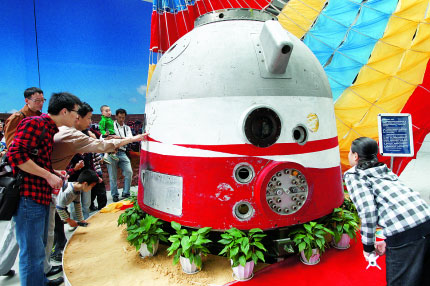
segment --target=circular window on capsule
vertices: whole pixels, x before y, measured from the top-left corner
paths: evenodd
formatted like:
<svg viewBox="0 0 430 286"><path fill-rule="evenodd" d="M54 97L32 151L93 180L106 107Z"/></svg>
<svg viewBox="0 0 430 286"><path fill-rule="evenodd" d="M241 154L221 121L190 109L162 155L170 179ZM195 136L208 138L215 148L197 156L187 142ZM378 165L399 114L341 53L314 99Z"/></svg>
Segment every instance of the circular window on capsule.
<svg viewBox="0 0 430 286"><path fill-rule="evenodd" d="M276 112L269 108L263 107L265 108L258 108L249 113L245 120L244 130L246 137L250 143L258 147L268 147L274 144L278 139L280 135L281 131L281 122L279 117Z"/></svg>

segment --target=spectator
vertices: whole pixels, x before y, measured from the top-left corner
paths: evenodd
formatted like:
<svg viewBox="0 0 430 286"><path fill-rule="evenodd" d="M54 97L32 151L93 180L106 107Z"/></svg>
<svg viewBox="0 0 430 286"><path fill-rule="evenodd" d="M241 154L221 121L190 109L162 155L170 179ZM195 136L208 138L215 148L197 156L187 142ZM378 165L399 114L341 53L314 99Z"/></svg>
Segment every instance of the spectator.
<svg viewBox="0 0 430 286"><path fill-rule="evenodd" d="M430 285L430 277L426 271L429 267L430 257L430 208L418 193L404 185L392 171L384 164L379 162L377 157L378 151L378 145L376 141L367 137L359 137L352 142L348 158L352 168L345 172L345 182L351 199L356 207L361 220L361 230L364 256L367 261L370 254L375 252L379 255L386 254L386 271L387 285ZM383 233L386 238L383 242L375 242L376 225L383 227Z"/></svg>
<svg viewBox="0 0 430 286"><path fill-rule="evenodd" d="M83 192L88 192L99 182L99 178L97 174L92 170L87 169L80 172L76 182L68 182L64 188L58 193L56 209L62 221L66 222L72 227L77 227L79 222L86 223L83 216L80 201L82 191ZM67 205L72 203L73 201L75 212L75 217L78 219L76 220L71 219L67 211Z"/></svg>
<svg viewBox="0 0 430 286"><path fill-rule="evenodd" d="M121 169L124 177L124 186L122 194L122 198L126 198L130 196L130 189L132 177L133 173L130 160L127 155L126 150L126 146L121 146L117 153L118 161L111 160L110 164L107 167L109 175L110 187L111 194L114 202L117 202L119 199L119 195L117 185L117 173L118 165ZM115 134L121 138L129 138L133 137L130 127L124 124L127 113L125 109L117 109L116 112L116 119L114 123Z"/></svg>
<svg viewBox="0 0 430 286"><path fill-rule="evenodd" d="M42 90L35 87L25 89L24 93L25 105L20 111L13 114L6 120L4 128L5 134L4 139L8 148L11 144L15 135L16 129L19 123L26 117L41 115L42 108L45 101ZM12 276L16 273L12 268L15 262L19 249L15 234L15 223L12 219L7 226L0 242L1 247L0 252L0 275L5 276ZM45 260L44 265L45 273L52 275L58 273L58 267L52 267L49 262L48 258ZM3 153L7 153L5 149Z"/></svg>
<svg viewBox="0 0 430 286"><path fill-rule="evenodd" d="M81 101L75 96L68 93L57 93L52 95L49 103L48 114L23 119L19 125L7 156L13 168L14 174L21 173L22 177L22 182L20 186L20 200L18 208L13 218L16 224L16 235L20 250L19 268L21 285L60 285L63 281L56 280L48 280L44 274L43 263L45 256L45 247L47 242L49 211L52 189L61 188L62 184L61 173L52 168L51 157L54 139L54 134L58 132L58 126L73 126ZM42 104L45 99L38 99Z"/></svg>
<svg viewBox="0 0 430 286"><path fill-rule="evenodd" d="M115 130L113 125L114 123L113 119L111 117L111 111L110 107L106 105L102 105L100 109L100 110L102 114L101 119L99 123L100 132L101 132L103 138L105 138L110 135L115 135ZM113 161L118 161L119 159L114 152L109 152L104 155L104 161L109 164Z"/></svg>
<svg viewBox="0 0 430 286"><path fill-rule="evenodd" d="M6 121L4 128L4 133L6 138L6 142L7 148L9 148L14 138L15 133L18 125L25 117L36 116L41 115L41 111L43 107L43 105L46 100L44 97L42 90L36 87L30 87L32 88L27 88L24 92L25 105L20 111L16 112L9 117Z"/></svg>

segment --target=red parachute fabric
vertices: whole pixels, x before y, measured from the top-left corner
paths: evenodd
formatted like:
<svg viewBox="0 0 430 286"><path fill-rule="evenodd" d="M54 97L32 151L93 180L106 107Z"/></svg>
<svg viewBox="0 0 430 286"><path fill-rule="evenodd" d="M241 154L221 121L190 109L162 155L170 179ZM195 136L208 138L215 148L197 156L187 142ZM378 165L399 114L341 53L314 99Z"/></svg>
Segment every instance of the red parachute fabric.
<svg viewBox="0 0 430 286"><path fill-rule="evenodd" d="M197 0L194 5L187 5L186 9L175 13L164 11L160 13L155 10L152 11L151 27L150 50L157 53L163 53L181 37L194 28L194 23L195 19L202 15L216 10L232 8L243 8L262 9L267 6L270 2L266 0L252 0L248 2L243 0L217 0L213 1L207 0ZM172 7L173 12L175 7Z"/></svg>

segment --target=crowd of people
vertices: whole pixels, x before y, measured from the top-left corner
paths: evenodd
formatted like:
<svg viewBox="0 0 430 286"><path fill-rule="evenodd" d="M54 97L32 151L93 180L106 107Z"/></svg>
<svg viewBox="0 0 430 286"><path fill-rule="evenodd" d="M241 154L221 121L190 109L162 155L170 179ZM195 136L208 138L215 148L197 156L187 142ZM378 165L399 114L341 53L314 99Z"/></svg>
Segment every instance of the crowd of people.
<svg viewBox="0 0 430 286"><path fill-rule="evenodd" d="M109 160L108 167L114 200L120 200L116 184L118 166L122 169L125 179L122 197L129 197L132 172L130 161L126 155L126 144L143 141L146 134L133 135L124 123L127 113L123 108L116 111L117 120L113 121L114 127L108 134L102 134L90 129L93 108L72 94L64 92L53 94L50 99L47 114L41 112L46 99L41 89L33 87L24 91L25 105L21 110L11 115L2 126L2 140L6 146L2 153L2 160L7 160L12 167L15 175L20 174L22 178L20 189L20 200L17 211L7 226L0 242L0 276L14 276L15 272L12 267L19 252L19 272L21 285L59 285L63 283L63 277L50 280L46 278L62 272L62 265L52 266L51 259L61 261L61 253L65 245L64 222L75 228L79 225L85 226L92 202L97 199L97 209L106 206L106 190L102 177L100 165L103 161L102 153L115 153L119 160Z"/></svg>

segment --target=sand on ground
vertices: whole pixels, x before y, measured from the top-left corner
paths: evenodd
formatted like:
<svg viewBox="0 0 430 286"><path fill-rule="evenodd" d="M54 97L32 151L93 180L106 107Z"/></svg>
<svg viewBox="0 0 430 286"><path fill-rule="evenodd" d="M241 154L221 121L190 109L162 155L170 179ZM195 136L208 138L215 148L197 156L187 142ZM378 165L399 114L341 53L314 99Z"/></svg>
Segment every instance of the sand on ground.
<svg viewBox="0 0 430 286"><path fill-rule="evenodd" d="M63 264L64 274L71 286L82 286L101 285L106 286L131 285L160 286L219 285L223 285L233 280L230 262L227 258L214 255L209 255L203 258L203 270L193 275L183 273L180 264L173 265L173 256L167 256L166 246L161 244L157 253L154 257L142 259L134 247L128 244L126 240L127 234L125 226L117 226L117 219L122 212L115 213L97 213L88 220L88 227L79 227L70 239L64 253ZM266 264L260 263L254 268L254 272L266 266Z"/></svg>

